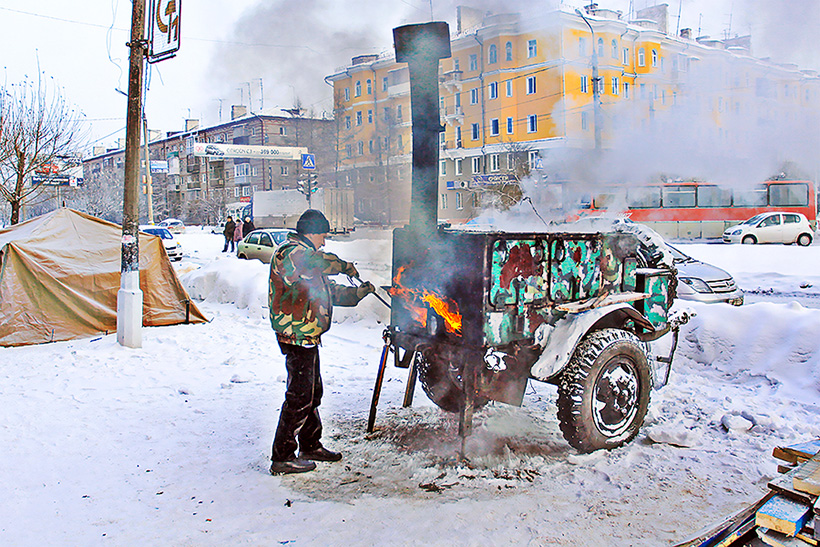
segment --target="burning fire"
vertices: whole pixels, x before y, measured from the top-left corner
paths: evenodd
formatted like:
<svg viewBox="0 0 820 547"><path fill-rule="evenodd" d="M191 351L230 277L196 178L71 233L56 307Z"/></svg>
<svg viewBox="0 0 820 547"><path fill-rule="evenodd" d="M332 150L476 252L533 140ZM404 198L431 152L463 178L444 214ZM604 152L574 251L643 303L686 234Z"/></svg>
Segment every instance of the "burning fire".
<svg viewBox="0 0 820 547"><path fill-rule="evenodd" d="M423 326L427 327L427 308L418 304L425 303L444 319L446 332L460 335L462 327L462 318L457 303L450 299L442 297L426 289L419 290L406 287L402 285L401 278L407 266L403 266L399 268L390 291L391 296L398 296L405 300L414 320L418 322Z"/></svg>

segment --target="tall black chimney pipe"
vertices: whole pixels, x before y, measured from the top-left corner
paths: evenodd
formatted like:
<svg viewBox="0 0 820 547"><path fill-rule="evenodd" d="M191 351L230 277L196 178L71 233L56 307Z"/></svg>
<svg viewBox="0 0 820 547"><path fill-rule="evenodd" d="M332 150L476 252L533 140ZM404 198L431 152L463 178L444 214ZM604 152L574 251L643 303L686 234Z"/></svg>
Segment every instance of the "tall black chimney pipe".
<svg viewBox="0 0 820 547"><path fill-rule="evenodd" d="M442 130L440 122L438 68L440 59L451 57L449 29L447 22L430 22L393 28L396 62L407 62L409 66L412 120L412 136L413 146L410 227L419 235L433 233L437 227L439 134Z"/></svg>

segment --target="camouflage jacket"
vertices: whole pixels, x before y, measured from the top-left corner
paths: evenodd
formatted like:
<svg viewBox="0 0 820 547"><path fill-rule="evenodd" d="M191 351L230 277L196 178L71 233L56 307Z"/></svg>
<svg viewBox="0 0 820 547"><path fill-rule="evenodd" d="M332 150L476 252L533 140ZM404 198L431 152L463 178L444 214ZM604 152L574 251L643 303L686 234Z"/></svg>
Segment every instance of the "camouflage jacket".
<svg viewBox="0 0 820 547"><path fill-rule="evenodd" d="M334 254L316 250L310 242L297 234L289 234L288 239L277 248L272 257L269 281L269 303L271 325L279 341L302 346L319 344L321 334L328 330L331 322L333 305L346 306L355 306L359 301L355 287L342 286L331 281L328 276L344 272L350 265Z"/></svg>

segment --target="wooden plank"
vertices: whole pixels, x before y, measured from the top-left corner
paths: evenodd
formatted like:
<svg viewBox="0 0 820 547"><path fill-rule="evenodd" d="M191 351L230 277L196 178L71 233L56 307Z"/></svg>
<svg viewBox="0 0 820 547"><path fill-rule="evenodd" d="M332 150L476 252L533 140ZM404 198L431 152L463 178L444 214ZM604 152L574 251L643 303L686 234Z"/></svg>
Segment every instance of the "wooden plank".
<svg viewBox="0 0 820 547"><path fill-rule="evenodd" d="M816 496L820 495L820 454L817 454L798 468L795 472L793 479L793 485L795 489Z"/></svg>
<svg viewBox="0 0 820 547"><path fill-rule="evenodd" d="M793 485L794 478L796 474L801 467L796 467L784 475L780 475L774 478L768 483L768 487L777 493L804 504L809 505L813 505L817 499L817 497L802 491L795 489Z"/></svg>
<svg viewBox="0 0 820 547"><path fill-rule="evenodd" d="M793 464L802 462L810 459L815 455L820 453L820 438L814 440L784 447L775 447L772 455L776 458Z"/></svg>
<svg viewBox="0 0 820 547"><path fill-rule="evenodd" d="M756 524L761 527L777 531L792 537L800 531L808 521L811 515L811 510L810 506L792 500L780 495L775 495L758 510L756 514Z"/></svg>
<svg viewBox="0 0 820 547"><path fill-rule="evenodd" d="M710 526L701 530L691 537L675 545L674 547L692 547L706 545L711 546L715 546L716 542L722 541L732 535L749 521L754 522L756 512L775 495L771 492L756 502L720 522L719 524Z"/></svg>
<svg viewBox="0 0 820 547"><path fill-rule="evenodd" d="M799 538L789 536L770 529L762 528L758 528L756 531L759 538L767 545L774 547L806 547L812 545Z"/></svg>

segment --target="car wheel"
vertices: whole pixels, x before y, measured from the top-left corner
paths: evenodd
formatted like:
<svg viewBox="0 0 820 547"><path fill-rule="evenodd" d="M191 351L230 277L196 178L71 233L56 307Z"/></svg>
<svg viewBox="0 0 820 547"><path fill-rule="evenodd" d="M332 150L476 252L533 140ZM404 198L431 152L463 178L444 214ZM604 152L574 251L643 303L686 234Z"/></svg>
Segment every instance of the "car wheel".
<svg viewBox="0 0 820 547"><path fill-rule="evenodd" d="M811 245L812 241L812 239L811 235L804 233L797 238L797 243L801 246L807 246Z"/></svg>
<svg viewBox="0 0 820 547"><path fill-rule="evenodd" d="M239 254L238 257L240 259L247 259L247 256L244 254Z"/></svg>
<svg viewBox="0 0 820 547"><path fill-rule="evenodd" d="M575 351L569 363L562 373L558 385L558 415L560 428L565 439L582 454L600 449L612 449L626 444L636 436L644 420L649 404L652 380L645 347L632 332L609 328L593 332L584 338Z"/></svg>
<svg viewBox="0 0 820 547"><path fill-rule="evenodd" d="M742 238L742 244L750 245L751 244L755 244L758 242L757 241L755 237L751 235L747 235Z"/></svg>

